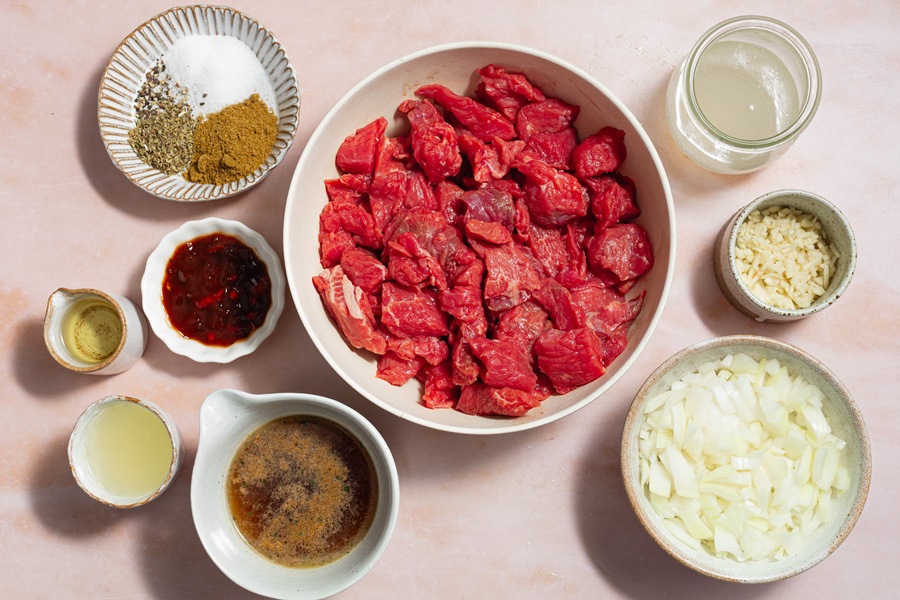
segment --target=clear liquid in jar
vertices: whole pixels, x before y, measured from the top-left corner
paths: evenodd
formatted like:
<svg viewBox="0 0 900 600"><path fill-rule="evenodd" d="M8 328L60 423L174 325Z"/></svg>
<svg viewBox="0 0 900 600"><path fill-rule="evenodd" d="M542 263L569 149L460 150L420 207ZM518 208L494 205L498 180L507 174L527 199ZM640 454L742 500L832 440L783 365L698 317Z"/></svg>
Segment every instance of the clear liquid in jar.
<svg viewBox="0 0 900 600"><path fill-rule="evenodd" d="M746 42L722 41L713 44L705 50L698 62L694 76L694 92L699 108L710 123L724 134L742 140L763 140L774 136L789 128L799 115L799 98L797 88L787 67L774 53L760 46Z"/></svg>

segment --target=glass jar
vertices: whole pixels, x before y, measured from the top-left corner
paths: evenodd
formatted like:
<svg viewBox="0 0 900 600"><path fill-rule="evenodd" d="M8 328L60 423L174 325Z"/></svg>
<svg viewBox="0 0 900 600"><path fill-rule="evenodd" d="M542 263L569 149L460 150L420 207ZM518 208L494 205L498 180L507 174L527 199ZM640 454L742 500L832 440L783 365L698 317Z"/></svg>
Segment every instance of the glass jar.
<svg viewBox="0 0 900 600"><path fill-rule="evenodd" d="M782 155L809 124L817 109L821 94L821 73L814 53L803 37L789 26L774 19L758 16L744 16L727 20L713 27L703 35L680 66L674 72L667 89L666 116L672 136L683 153L700 166L718 173L737 174L758 170Z"/></svg>

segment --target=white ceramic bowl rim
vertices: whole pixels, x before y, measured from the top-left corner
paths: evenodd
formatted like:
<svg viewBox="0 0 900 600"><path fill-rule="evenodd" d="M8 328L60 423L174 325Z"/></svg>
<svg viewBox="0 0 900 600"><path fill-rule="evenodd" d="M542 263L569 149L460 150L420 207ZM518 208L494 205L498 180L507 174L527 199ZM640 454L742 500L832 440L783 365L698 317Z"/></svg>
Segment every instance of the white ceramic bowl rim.
<svg viewBox="0 0 900 600"><path fill-rule="evenodd" d="M747 299L761 311L791 318L799 318L811 315L824 309L834 302L835 298L841 295L848 287L856 269L857 255L855 240L849 222L837 206L821 196L807 191L796 189L781 189L759 196L741 210L735 221L728 240L728 267L732 272L735 282ZM780 204L780 200L784 199L784 205L793 206L791 198L802 198L820 206L827 212L833 213L839 226L845 231L848 237L849 255L840 257L842 263L834 275L837 281L833 281L826 293L816 299L810 306L800 309L784 309L763 302L750 290L737 270L734 259L734 255L739 228L752 212L762 205Z"/></svg>
<svg viewBox="0 0 900 600"><path fill-rule="evenodd" d="M603 376L601 387L593 393L565 408L533 420L500 418L495 419L496 426L473 427L436 422L412 413L384 401L357 382L329 352L324 342L318 336L311 317L304 309L300 301L301 295L294 277L290 276L294 271L290 240L292 200L298 193L301 173L314 158L310 152L303 152L295 170L289 191L284 226L286 272L289 286L302 322L312 340L324 358L341 377L359 393L380 407L411 422L444 431L458 433L488 435L526 430L560 419L584 407L608 390L632 366L646 346L662 315L670 289L675 267L675 242L676 236L675 213L671 190L661 159L645 130L627 107L601 83L580 68L547 53L520 45L478 40L444 44L426 48L400 58L380 68L361 81L343 96L324 117L306 144L306 149L315 147L342 109L361 91L386 74L404 64L429 55L467 49L503 50L532 56L567 70L602 93L629 123L645 148L658 175L667 207L668 249L668 263L664 265L656 261L653 269L665 268L665 275L658 305L649 322L646 331L640 340L630 340L628 349L635 348L625 360L616 371ZM469 420L494 418L465 415ZM545 407L559 396L554 396L544 402ZM660 255L660 248L654 248L655 255Z"/></svg>
<svg viewBox="0 0 900 600"><path fill-rule="evenodd" d="M284 307L284 277L280 260L277 254L260 234L239 222L210 217L202 220L187 222L163 237L156 249L148 257L141 284L143 310L154 333L174 352L200 362L226 363L253 352L274 330ZM224 347L208 345L184 336L171 325L162 300L161 291L168 262L176 249L183 243L211 233L221 233L234 236L251 248L266 266L271 283L271 305L262 326L255 329L249 337Z"/></svg>
<svg viewBox="0 0 900 600"><path fill-rule="evenodd" d="M668 358L649 376L637 393L627 415L622 438L621 461L622 473L627 494L639 520L654 540L681 563L701 573L722 580L746 583L763 583L787 578L807 570L822 561L837 549L855 525L863 509L870 485L871 467L871 450L868 434L861 412L846 387L828 367L807 352L787 342L757 335L731 335L706 340L687 347ZM837 403L845 406L850 422L843 424L858 441L859 471L856 475L858 483L854 494L838 499L848 507L844 521L830 528L822 527L814 535L815 540L831 535L826 543L819 544L807 555L799 555L774 562L739 562L719 559L707 553L692 560L695 555L687 546L671 536L650 504L636 474L637 467L631 460L638 453L636 437L643 421L643 406L657 386L661 392L685 370L692 369L691 361L705 352L720 349L722 357L730 351L747 351L747 348L761 348L787 358L820 375L825 386L834 390L838 398ZM854 490L852 485L846 495Z"/></svg>
<svg viewBox="0 0 900 600"><path fill-rule="evenodd" d="M305 600L333 595L353 585L374 567L388 546L398 519L400 498L398 472L388 445L375 427L357 411L332 399L305 393L282 393L255 395L230 389L224 389L211 393L200 408L200 433L191 486L191 504L194 522L202 544L215 564L234 582L252 592L286 600ZM343 427L359 440L371 457L378 478L379 492L375 516L366 537L344 557L321 567L305 569L279 566L255 551L243 538L234 523L227 506L225 481L234 454L249 434L274 419L291 415L310 415L325 418Z"/></svg>

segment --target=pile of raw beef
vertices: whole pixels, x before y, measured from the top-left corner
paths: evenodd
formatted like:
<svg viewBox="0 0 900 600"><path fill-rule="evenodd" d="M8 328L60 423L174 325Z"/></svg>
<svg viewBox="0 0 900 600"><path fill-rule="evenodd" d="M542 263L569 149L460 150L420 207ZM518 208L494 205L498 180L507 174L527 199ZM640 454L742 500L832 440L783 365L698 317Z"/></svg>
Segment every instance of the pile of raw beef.
<svg viewBox="0 0 900 600"><path fill-rule="evenodd" d="M652 267L653 255L647 232L631 221L639 215L634 182L617 171L626 157L624 132L607 126L580 141L573 124L580 108L546 96L523 75L491 64L482 68L475 98L458 95L440 84L424 85L398 107L410 124L407 135L386 137L387 120L380 118L345 138L335 158L341 177L324 182L329 201L320 215L320 254L323 271L312 280L328 312L351 346L378 354L377 377L399 386L416 377L424 384L423 403L430 408L453 408L469 414L521 416L554 393L563 394L597 379L626 346L628 327L641 310L644 294L625 298L635 281Z"/></svg>

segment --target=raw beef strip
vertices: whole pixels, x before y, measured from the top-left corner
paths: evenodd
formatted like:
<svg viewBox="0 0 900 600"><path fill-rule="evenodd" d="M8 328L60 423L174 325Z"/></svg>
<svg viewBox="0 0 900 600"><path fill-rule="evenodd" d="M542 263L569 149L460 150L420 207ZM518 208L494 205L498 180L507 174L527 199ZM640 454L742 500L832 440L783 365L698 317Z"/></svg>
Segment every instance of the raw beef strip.
<svg viewBox="0 0 900 600"><path fill-rule="evenodd" d="M635 187L633 181L627 177L600 176L583 181L591 199L591 211L597 220L595 233L617 223L638 217L641 212L635 202Z"/></svg>
<svg viewBox="0 0 900 600"><path fill-rule="evenodd" d="M457 286L474 286L481 289L483 285L485 271L486 271L485 265L483 260L476 257L472 262L458 269L455 275L451 281L452 285Z"/></svg>
<svg viewBox="0 0 900 600"><path fill-rule="evenodd" d="M536 339L543 333L552 328L548 313L535 302L530 299L507 311L500 316L494 329L494 338L498 340L509 341L526 348L531 349Z"/></svg>
<svg viewBox="0 0 900 600"><path fill-rule="evenodd" d="M325 180L326 193L330 201L346 200L354 202L360 202L364 195L368 193L369 186L371 182L371 175L350 174L344 173L338 179Z"/></svg>
<svg viewBox="0 0 900 600"><path fill-rule="evenodd" d="M541 90L531 84L523 73L511 73L500 67L492 64L479 69L481 80L476 89L477 95L502 113L506 118L515 123L518 112L521 108L530 102L538 102L543 101L545 97Z"/></svg>
<svg viewBox="0 0 900 600"><path fill-rule="evenodd" d="M433 100L444 109L448 111L464 126L483 142L489 143L495 136L505 140L510 140L516 137L515 125L501 114L469 97L458 95L441 84L428 84L417 89L415 93L420 96Z"/></svg>
<svg viewBox="0 0 900 600"><path fill-rule="evenodd" d="M365 291L353 285L339 265L329 269L324 270L320 275L313 277L313 284L319 294L328 313L337 324L347 340L353 347L366 349L377 354L383 354L386 350L386 342L384 336L375 329L374 317Z"/></svg>
<svg viewBox="0 0 900 600"><path fill-rule="evenodd" d="M403 287L388 281L382 285L382 324L394 335L398 337L415 336L443 336L450 333L444 315L439 309L436 295L420 289Z"/></svg>
<svg viewBox="0 0 900 600"><path fill-rule="evenodd" d="M459 396L459 388L453 383L449 360L436 365L427 366L419 371L418 378L424 382L423 404L427 407L432 409L443 408L453 408L457 403Z"/></svg>
<svg viewBox="0 0 900 600"><path fill-rule="evenodd" d="M399 110L406 114L411 127L410 140L414 157L432 184L454 176L459 172L462 160L457 142L457 135L453 127L444 121L443 117L433 104L428 101L407 100L400 104Z"/></svg>
<svg viewBox="0 0 900 600"><path fill-rule="evenodd" d="M524 199L532 220L543 227L557 227L575 218L584 216L588 213L589 200L587 192L574 176L551 166L539 160L517 161L516 168L527 178L524 187Z"/></svg>
<svg viewBox="0 0 900 600"><path fill-rule="evenodd" d="M355 286L360 287L368 293L373 293L379 290L381 284L385 281L388 271L373 253L360 248L353 248L345 251L341 257L340 264L345 274Z"/></svg>
<svg viewBox="0 0 900 600"><path fill-rule="evenodd" d="M462 388L459 400L456 406L457 410L470 415L488 415L521 416L539 405L546 398L546 394L541 391L536 391L527 392L511 388L494 388L479 382Z"/></svg>
<svg viewBox="0 0 900 600"><path fill-rule="evenodd" d="M503 244L512 243L513 239L509 229L505 228L501 223L493 222L487 222L474 219L466 221L465 230L467 239L471 241L473 240L487 242L494 244Z"/></svg>
<svg viewBox="0 0 900 600"><path fill-rule="evenodd" d="M603 349L600 341L590 328L585 327L568 331L553 329L541 335L534 344L540 370L549 377L557 393L564 394L597 379L605 373L603 362Z"/></svg>
<svg viewBox="0 0 900 600"><path fill-rule="evenodd" d="M525 156L540 160L558 169L570 171L572 167L573 152L578 143L577 132L574 128L567 128L562 131L549 133L539 132L533 133L519 156Z"/></svg>
<svg viewBox="0 0 900 600"><path fill-rule="evenodd" d="M543 268L543 274L553 277L564 268L568 261L567 249L560 230L553 228L544 228L532 224L528 230L529 234L527 244L535 256L540 262Z"/></svg>
<svg viewBox="0 0 900 600"><path fill-rule="evenodd" d="M516 121L516 129L520 138L528 142L534 133L558 133L570 128L580 110L578 106L570 105L556 98L549 98L543 101L531 103L521 108L518 113Z"/></svg>
<svg viewBox="0 0 900 600"><path fill-rule="evenodd" d="M632 280L638 277L650 269L653 264L653 258L652 249L646 232L636 224L630 223L624 223L611 226L593 237L588 244L588 258L592 271L602 278L607 272L612 274L621 282Z"/></svg>
<svg viewBox="0 0 900 600"><path fill-rule="evenodd" d="M606 368L626 349L628 341L627 334L629 326L627 324L623 324L613 330L607 335L599 335L603 349L603 363Z"/></svg>
<svg viewBox="0 0 900 600"><path fill-rule="evenodd" d="M582 327L585 323L585 313L581 306L574 301L570 291L552 278L545 278L542 287L534 292L533 297L549 313L556 328L562 330L568 330Z"/></svg>
<svg viewBox="0 0 900 600"><path fill-rule="evenodd" d="M384 380L396 386L401 386L414 377L425 363L424 359L416 355L411 359L404 359L400 357L391 350L379 357L376 373L376 377Z"/></svg>
<svg viewBox="0 0 900 600"><path fill-rule="evenodd" d="M612 331L622 325L629 325L637 316L642 308L645 292L629 300L615 288L605 286L596 279L592 279L576 287L571 290L574 302L580 306L586 315L587 323L593 328L595 332L610 335Z"/></svg>
<svg viewBox="0 0 900 600"><path fill-rule="evenodd" d="M463 192L461 199L466 207L464 216L466 220L474 219L486 222L494 222L502 225L511 232L514 228L516 213L513 197L507 192L495 189L485 188Z"/></svg>
<svg viewBox="0 0 900 600"><path fill-rule="evenodd" d="M343 253L357 246L351 235L342 229L334 231L325 231L321 229L318 235L318 240L320 247L320 263L323 268L329 269L339 264Z"/></svg>
<svg viewBox="0 0 900 600"><path fill-rule="evenodd" d="M434 365L449 359L450 351L448 344L444 339L434 336L414 336L396 337L387 332L385 336L388 350L395 353L398 357L404 360L411 360L417 356L422 358L429 364Z"/></svg>
<svg viewBox="0 0 900 600"><path fill-rule="evenodd" d="M484 259L487 274L484 286L484 302L488 309L495 312L507 310L526 300L534 290L540 288L541 284L539 276L520 246L513 244L494 245L470 240L471 247Z"/></svg>
<svg viewBox="0 0 900 600"><path fill-rule="evenodd" d="M478 334L483 336L487 330L487 322L482 301L482 291L479 286L463 285L457 285L452 288L439 291L439 302L442 310L459 321L470 324Z"/></svg>
<svg viewBox="0 0 900 600"><path fill-rule="evenodd" d="M379 230L384 231L387 226L400 211L406 198L409 188L410 170L406 163L410 156L406 143L403 139L386 137L381 140L376 158L374 171L371 183L369 187L369 200L372 214Z"/></svg>
<svg viewBox="0 0 900 600"><path fill-rule="evenodd" d="M408 232L414 235L420 246L437 259L444 271L449 283L458 284L456 280L477 258L473 250L466 245L458 229L448 224L441 214L435 211L414 210L400 215L385 232L386 241L391 241L401 234Z"/></svg>
<svg viewBox="0 0 900 600"><path fill-rule="evenodd" d="M460 332L453 341L451 347L451 366L452 380L455 385L462 386L475 383L480 375L481 369L480 364L477 360L468 342L468 338L463 336Z"/></svg>
<svg viewBox="0 0 900 600"><path fill-rule="evenodd" d="M412 233L406 232L400 234L388 243L387 259L389 275L392 280L405 286L417 286L421 284L429 285L441 290L448 286L445 274L440 264L421 244L419 240Z"/></svg>
<svg viewBox="0 0 900 600"><path fill-rule="evenodd" d="M427 178L422 171L415 169L408 173L409 180L406 194L403 200L403 209L408 210L418 209L436 211L438 206L433 187L429 183Z"/></svg>
<svg viewBox="0 0 900 600"><path fill-rule="evenodd" d="M531 367L530 352L517 344L506 341L492 340L482 337L468 339L468 342L473 352L483 365L482 381L490 386L500 388L507 387L525 391L533 391L537 383L537 378Z"/></svg>
<svg viewBox="0 0 900 600"><path fill-rule="evenodd" d="M626 147L624 141L625 135L624 131L609 127L604 127L594 134L584 139L575 149L573 155L573 161L576 174L579 179L586 179L617 170L626 158Z"/></svg>
<svg viewBox="0 0 900 600"><path fill-rule="evenodd" d="M352 135L347 137L339 147L336 156L336 165L343 173L355 173L367 175L371 175L374 171L376 151L387 126L387 121L384 117L380 117L371 123L359 129Z"/></svg>
<svg viewBox="0 0 900 600"><path fill-rule="evenodd" d="M520 151L526 146L522 140L508 141L495 137L490 144L483 142L467 129L460 129L458 132L459 148L465 155L472 169L472 178L479 183L484 183L504 178L509 172L511 165Z"/></svg>
<svg viewBox="0 0 900 600"><path fill-rule="evenodd" d="M444 218L448 224L455 226L465 207L460 197L466 191L454 183L445 180L437 184L434 188L434 192L438 208L437 209Z"/></svg>

